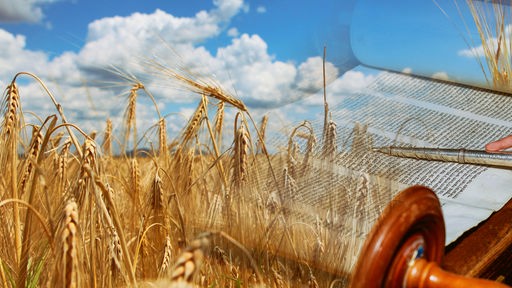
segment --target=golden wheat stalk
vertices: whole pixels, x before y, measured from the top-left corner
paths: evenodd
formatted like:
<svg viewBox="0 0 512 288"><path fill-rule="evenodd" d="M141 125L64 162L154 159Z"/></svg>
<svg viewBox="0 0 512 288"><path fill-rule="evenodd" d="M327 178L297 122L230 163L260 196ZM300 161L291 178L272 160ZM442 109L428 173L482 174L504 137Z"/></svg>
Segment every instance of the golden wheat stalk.
<svg viewBox="0 0 512 288"><path fill-rule="evenodd" d="M120 243L123 254L126 261L124 261L131 285L136 287L136 279L132 259L128 249L123 230L123 227L119 218L119 214L115 204L111 196L112 190L107 187L103 182L96 178L95 178L95 185L93 185L93 189L95 194L99 194L95 188L99 187L103 197L105 199L107 207L102 207L103 202L100 202L100 206L104 212L104 216L109 222L109 227L114 227L119 235ZM89 174L93 173L92 169L88 168ZM97 198L101 198L98 195ZM109 217L110 214L113 217Z"/></svg>
<svg viewBox="0 0 512 288"><path fill-rule="evenodd" d="M306 150L302 164L302 177L306 177L307 174L310 169L310 161L313 156L312 157L316 144L316 138L314 134L312 133L311 132L307 138Z"/></svg>
<svg viewBox="0 0 512 288"><path fill-rule="evenodd" d="M468 6L479 35L481 45L485 58L487 70L485 69L480 57L476 55L480 66L485 77L489 83L489 75L492 79L492 86L494 89L510 91L512 83L512 64L511 60L512 40L509 33L510 17L509 5L503 1L482 1L469 0L465 1ZM492 9L487 8L492 4Z"/></svg>
<svg viewBox="0 0 512 288"><path fill-rule="evenodd" d="M247 179L248 165L249 141L249 135L244 125L240 125L235 134L234 150L233 167L233 183L238 189L243 186Z"/></svg>
<svg viewBox="0 0 512 288"><path fill-rule="evenodd" d="M18 157L17 142L19 130L19 117L20 101L19 92L15 80L13 80L7 88L6 91L5 103L7 108L4 116L4 120L2 132L2 141L5 141L5 147L8 149L3 150L1 162L9 168L7 170L10 176L10 188L12 199L19 199L17 167ZM14 244L16 252L16 261L21 262L22 243L21 234L21 227L18 203L13 203L14 237Z"/></svg>
<svg viewBox="0 0 512 288"><path fill-rule="evenodd" d="M67 170L68 155L71 144L72 144L70 139L68 139L63 143L62 148L58 156L58 165L56 170L58 175L57 178L60 184L59 186L59 190L61 195L65 195L64 194L67 188L68 183L67 182Z"/></svg>
<svg viewBox="0 0 512 288"><path fill-rule="evenodd" d="M126 132L125 130L124 149L125 154L127 148L130 135L130 131L133 138L133 149L135 154L137 147L137 138L136 115L136 109L137 91L145 87L140 83L135 83L130 90L128 104L125 114L126 114L125 119L125 126Z"/></svg>
<svg viewBox="0 0 512 288"><path fill-rule="evenodd" d="M166 125L165 118L160 118L158 124L159 130L158 128L159 138L159 155L164 157L164 160L166 160L168 156L168 149L167 130Z"/></svg>
<svg viewBox="0 0 512 288"><path fill-rule="evenodd" d="M28 72L18 72L15 76L12 82L14 83L19 76L25 75L30 77L38 82L49 97L57 110L58 111L62 121L65 125L64 126L68 133L79 156L82 157L83 155L81 148L77 139L75 135L71 129L71 127L77 127L69 124L65 116L63 108L61 104L57 102L55 98L48 88L40 78L33 74Z"/></svg>
<svg viewBox="0 0 512 288"><path fill-rule="evenodd" d="M334 160L336 155L337 149L337 138L336 123L331 120L332 121L329 121L324 140L323 155L323 157L332 161Z"/></svg>
<svg viewBox="0 0 512 288"><path fill-rule="evenodd" d="M108 246L109 250L109 258L111 263L110 267L112 275L112 277L115 281L116 276L121 272L121 264L123 260L123 255L119 237L117 232L113 226L111 229L111 234L110 245Z"/></svg>
<svg viewBox="0 0 512 288"><path fill-rule="evenodd" d="M79 263L78 253L79 249L78 244L78 228L79 224L78 215L78 210L76 202L71 199L66 205L64 209L64 220L62 224L63 229L61 235L62 254L61 258L62 264L62 270L60 270L63 275L63 281L57 286L66 287L78 287L80 284L80 271L78 271Z"/></svg>
<svg viewBox="0 0 512 288"><path fill-rule="evenodd" d="M194 113L188 122L186 127L182 135L182 142L184 146L191 140L196 137L200 127L200 123L207 114L207 106L208 102L207 98L203 95L199 104Z"/></svg>
<svg viewBox="0 0 512 288"><path fill-rule="evenodd" d="M104 155L108 157L112 157L112 150L113 134L113 130L112 123L111 119L107 119L106 124L102 146L102 149L104 153Z"/></svg>
<svg viewBox="0 0 512 288"><path fill-rule="evenodd" d="M163 259L158 272L159 278L165 277L163 276L167 274L169 266L170 268L172 253L172 247L170 239L170 237L166 235L166 239L164 249Z"/></svg>
<svg viewBox="0 0 512 288"><path fill-rule="evenodd" d="M217 106L217 111L214 120L214 124L215 140L218 146L222 147L222 138L223 128L225 113L224 109L225 107L224 102L220 101Z"/></svg>
<svg viewBox="0 0 512 288"><path fill-rule="evenodd" d="M138 211L139 211L140 205L141 183L141 175L138 163L137 158L132 158L130 162L130 185L131 189L130 194L132 198L133 207ZM135 212L134 215L136 214Z"/></svg>
<svg viewBox="0 0 512 288"><path fill-rule="evenodd" d="M202 264L206 248L209 246L209 241L208 237L204 236L194 240L191 243L181 254L176 261L172 270L171 279L173 281L177 281L192 282L194 278L198 274Z"/></svg>
<svg viewBox="0 0 512 288"><path fill-rule="evenodd" d="M257 143L257 150L260 151L261 151L261 153L267 154L266 148L264 144L266 136L266 129L268 121L268 115L264 115L262 118L259 129L259 137Z"/></svg>
<svg viewBox="0 0 512 288"><path fill-rule="evenodd" d="M20 100L18 88L16 82L11 82L8 86L6 90L6 100L5 98L7 108L4 116L3 131L2 129L4 140L14 134L17 134L17 126L19 125L18 112L20 105Z"/></svg>
<svg viewBox="0 0 512 288"><path fill-rule="evenodd" d="M33 134L32 139L32 143L26 157L26 165L23 173L21 179L19 187L20 187L20 197L26 192L27 184L30 180L33 173L33 170L35 166L34 164L37 160L39 156L40 151L43 140L43 136L40 130L42 128L34 126Z"/></svg>
<svg viewBox="0 0 512 288"><path fill-rule="evenodd" d="M154 66L164 74L184 84L184 85L188 90L204 95L208 96L229 104L235 107L244 112L247 112L248 110L243 101L232 96L218 87L204 81L196 79L191 74L184 71L178 71L168 67L165 67L162 63L152 62L153 66Z"/></svg>
<svg viewBox="0 0 512 288"><path fill-rule="evenodd" d="M166 202L165 201L164 190L162 185L163 185L162 181L158 174L158 169L155 174L155 176L152 187L152 195L153 193L152 202L152 208L157 211L162 211Z"/></svg>

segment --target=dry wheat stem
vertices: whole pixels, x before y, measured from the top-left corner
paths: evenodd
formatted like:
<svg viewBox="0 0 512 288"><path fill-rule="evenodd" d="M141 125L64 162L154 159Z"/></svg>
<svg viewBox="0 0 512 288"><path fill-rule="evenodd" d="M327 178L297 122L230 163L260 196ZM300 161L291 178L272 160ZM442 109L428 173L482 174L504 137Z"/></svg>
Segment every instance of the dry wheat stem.
<svg viewBox="0 0 512 288"><path fill-rule="evenodd" d="M126 111L125 123L125 127L126 131L125 130L124 149L124 153L126 153L130 133L132 130L133 144L133 149L136 154L137 137L136 116L136 107L137 91L143 88L143 84L137 83L130 89L129 98L129 102Z"/></svg>
<svg viewBox="0 0 512 288"><path fill-rule="evenodd" d="M331 161L334 160L336 153L336 142L337 138L336 123L332 121L329 121L328 128L327 126L326 136L324 140L324 147L323 156Z"/></svg>
<svg viewBox="0 0 512 288"><path fill-rule="evenodd" d="M206 118L206 121L207 127L210 137L214 152L214 155L215 159L220 159L221 156L218 147L218 143L215 136L211 126L208 118ZM219 175L223 183L224 187L227 187L227 181L226 176L223 165L222 166L222 161L215 161L215 162L219 172Z"/></svg>
<svg viewBox="0 0 512 288"><path fill-rule="evenodd" d="M99 187L103 197L106 201L112 216L113 226L116 230L119 235L120 242L123 254L126 255L124 263L125 263L127 270L131 273L127 274L129 275L130 284L136 286L136 279L132 262L126 242L124 234L122 227L123 227L119 219L119 215L116 207L113 201L109 190L100 180L95 178L95 183L97 187Z"/></svg>
<svg viewBox="0 0 512 288"><path fill-rule="evenodd" d="M168 151L167 136L167 132L165 118L160 118L158 123L159 129L159 155L164 156L164 161L165 159L167 163Z"/></svg>
<svg viewBox="0 0 512 288"><path fill-rule="evenodd" d="M137 245L134 253L133 268L133 273L135 273L135 270L137 266L139 255L141 255L140 251L142 246L143 246L144 241L146 241L147 236L146 236L149 231L154 228L160 227L167 228L161 223L152 223L152 224L144 228L138 239Z"/></svg>
<svg viewBox="0 0 512 288"><path fill-rule="evenodd" d="M219 232L214 232L212 233L217 234L223 238L227 240L236 246L245 254L249 261L257 277L257 279L260 283L264 283L263 278L260 272L258 267L259 267L247 249L242 244L226 233L221 231Z"/></svg>
<svg viewBox="0 0 512 288"><path fill-rule="evenodd" d="M465 0L466 3L472 16L473 21L478 33L481 47L485 58L486 68L479 55L475 55L486 80L494 89L509 91L512 83L511 73L512 73L511 53L512 41L508 31L510 19L510 11L507 11L508 7L504 1L483 1ZM471 37L471 30L464 19L462 11L457 2L455 2L460 15L469 36L469 41L465 38L464 40L470 48L478 46ZM436 3L446 16L449 16L441 9L440 5ZM492 9L487 9L488 5L492 5ZM492 83L490 83L489 78L491 78Z"/></svg>
<svg viewBox="0 0 512 288"><path fill-rule="evenodd" d="M34 126L34 130L32 139L32 143L29 150L28 154L26 157L26 161L27 165L26 165L24 173L22 175L20 185L19 184L20 190L20 198L25 192L27 183L30 181L34 167L35 162L39 156L40 151L43 140L43 136L41 132L41 128L35 127Z"/></svg>
<svg viewBox="0 0 512 288"><path fill-rule="evenodd" d="M68 122L65 116L64 111L62 107L56 100L56 99L41 79L35 75L31 73L27 72L20 72L15 75L13 82L15 81L18 76L22 75L26 75L33 78L34 79L40 84L52 101L58 112L61 117L61 119L64 124L68 124ZM72 130L66 125L66 129L80 157L82 156L82 153L81 148L77 139Z"/></svg>
<svg viewBox="0 0 512 288"><path fill-rule="evenodd" d="M102 144L102 148L104 152L107 157L111 157L113 155L112 152L112 146L113 130L112 123L111 119L107 119L106 123L106 127L105 129L103 142Z"/></svg>
<svg viewBox="0 0 512 288"><path fill-rule="evenodd" d="M157 63L155 64L160 67L163 72L169 76L185 84L191 91L195 91L199 93L219 100L229 104L235 107L244 112L247 112L248 110L244 103L241 100L231 96L220 88L212 86L207 83L202 83L180 73L169 68L163 67L164 66Z"/></svg>
<svg viewBox="0 0 512 288"><path fill-rule="evenodd" d="M0 277L2 281L3 282L1 282L3 286L1 287L8 287L7 282L7 278L5 274L4 267L4 263L0 257Z"/></svg>
<svg viewBox="0 0 512 288"><path fill-rule="evenodd" d="M110 266L112 271L113 277L114 278L117 273L122 271L121 270L121 263L123 259L122 249L121 246L119 237L114 227L112 225L111 232L111 239L109 247L109 257L111 261L111 265Z"/></svg>
<svg viewBox="0 0 512 288"><path fill-rule="evenodd" d="M164 197L164 190L162 186L162 181L158 174L158 169L157 169L153 183L153 187L152 191L153 195L152 200L152 208L155 210L160 211L164 209L165 202Z"/></svg>
<svg viewBox="0 0 512 288"><path fill-rule="evenodd" d="M136 287L136 279L134 270L132 262L130 257L128 257L128 251L123 233L122 227L119 221L118 214L114 204L110 196L110 192L100 180L96 178L94 172L90 166L87 164L82 167L90 177L90 178L94 180L92 187L96 201L104 217L108 224L108 227L114 227L119 234L120 238L119 238L123 254L127 255L125 262L127 266L126 268L131 272L129 275L130 284ZM101 196L97 188L98 186L102 193ZM107 201L106 205L103 199ZM109 208L107 210L107 203ZM110 209L111 215L109 212Z"/></svg>
<svg viewBox="0 0 512 288"><path fill-rule="evenodd" d="M257 145L258 149L262 152L260 153L268 154L268 153L264 144L265 143L266 133L266 129L268 121L268 115L264 115L262 118L259 129L259 133L260 137L258 138Z"/></svg>
<svg viewBox="0 0 512 288"><path fill-rule="evenodd" d="M15 204L20 204L24 206L34 214L39 221L41 225L49 240L53 239L52 233L50 232L51 230L45 220L46 219L34 206L30 204L26 201L20 199L16 199L12 198L13 199L6 199L0 202L0 208L6 205L11 203Z"/></svg>
<svg viewBox="0 0 512 288"><path fill-rule="evenodd" d="M27 209L25 216L25 221L23 229L22 257L20 262L17 283L20 287L25 284L28 271L29 257L28 253L33 238L29 237L32 230L32 215L34 214L31 209ZM32 182L30 191L28 197L28 204L32 205L34 203L34 199L36 192L36 187L38 184L44 187L45 186L44 175L38 172L37 177L32 177ZM48 124L48 131L52 131L56 124L57 117L54 115L48 117L41 126L41 129ZM35 142L41 141L40 148L40 151L44 151L50 140L51 133L47 132L42 141L36 139ZM35 163L35 167L40 167L44 153L37 153L36 157L32 159ZM38 134L37 138L42 134L38 130L37 134ZM40 168L35 171L42 171ZM43 188L44 192L47 189Z"/></svg>

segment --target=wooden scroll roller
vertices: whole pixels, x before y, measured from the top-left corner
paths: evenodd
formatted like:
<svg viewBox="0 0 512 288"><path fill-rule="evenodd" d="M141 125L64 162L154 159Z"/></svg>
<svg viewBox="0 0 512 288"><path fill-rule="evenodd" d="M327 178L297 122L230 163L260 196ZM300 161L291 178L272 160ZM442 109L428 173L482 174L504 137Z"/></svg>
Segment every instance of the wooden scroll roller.
<svg viewBox="0 0 512 288"><path fill-rule="evenodd" d="M414 186L403 191L388 205L368 236L363 247L351 279L351 287L419 287L424 288L433 287L509 287L503 284L487 280L471 278L444 271L439 267L444 253L445 237L445 227L440 204L435 193L426 187Z"/></svg>

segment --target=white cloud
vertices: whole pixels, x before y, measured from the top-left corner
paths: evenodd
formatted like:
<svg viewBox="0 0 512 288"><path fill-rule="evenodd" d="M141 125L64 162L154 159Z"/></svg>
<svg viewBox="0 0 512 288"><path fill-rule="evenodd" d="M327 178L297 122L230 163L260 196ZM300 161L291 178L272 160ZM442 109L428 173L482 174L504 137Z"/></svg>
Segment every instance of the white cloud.
<svg viewBox="0 0 512 288"><path fill-rule="evenodd" d="M304 62L300 64L298 68L299 72L298 78L296 84L299 90L311 93L317 92L319 90L323 88L323 59L320 57L311 57ZM330 83L338 77L338 69L331 63L327 62L325 71L326 77L326 83Z"/></svg>
<svg viewBox="0 0 512 288"><path fill-rule="evenodd" d="M279 61L274 61L272 56L268 55L267 44L257 35L251 35L244 34L237 38L233 39L232 44L224 48L219 49L217 56L218 60L222 62L229 73L236 76L232 84L237 89L237 94L250 104L256 106L264 106L278 103L291 96L288 92L290 92L291 85L294 81L297 74L297 68L291 63L287 63Z"/></svg>
<svg viewBox="0 0 512 288"><path fill-rule="evenodd" d="M340 77L335 80L329 87L333 95L359 91L363 89L369 85L375 79L375 75L365 75L363 72L355 70L351 70L346 72Z"/></svg>
<svg viewBox="0 0 512 288"><path fill-rule="evenodd" d="M482 45L468 49L461 50L456 53L460 56L471 58L479 57L483 57L485 56L483 46Z"/></svg>
<svg viewBox="0 0 512 288"><path fill-rule="evenodd" d="M44 18L44 14L41 7L44 4L56 2L56 0L20 0L16 1L10 0L0 0L0 22L40 22Z"/></svg>
<svg viewBox="0 0 512 288"><path fill-rule="evenodd" d="M431 77L435 79L444 80L449 80L449 77L447 73L445 72L437 72L433 74L432 75Z"/></svg>
<svg viewBox="0 0 512 288"><path fill-rule="evenodd" d="M161 108L187 103L192 107L199 99L153 66L148 66L148 59L154 59L168 67L179 68L196 73L198 81L206 74L209 83L213 83L239 97L249 106L255 117L259 117L270 108L301 99L322 89L322 58L312 57L301 63L279 61L269 54L267 42L258 35L238 34L236 28L227 29L230 19L246 7L241 0L214 1L215 7L209 11L201 11L192 17L177 17L160 10L148 14L136 13L129 16L103 18L90 23L85 45L77 52L66 52L51 58L46 53L27 49L25 36L15 35L0 29L0 84L8 83L17 71L33 72L44 80L64 108L68 120L85 129L98 129L98 123L103 123L108 116L116 123L120 123L127 101L128 92L132 84L106 70L113 66L142 80L147 89L157 98ZM372 78L359 72L348 72L338 78L339 71L330 63L326 63L328 90L331 95L361 88ZM20 86L23 107L43 117L57 112L36 82L30 81ZM143 131L156 122L155 108L141 90L137 106L139 132ZM219 36L222 32L232 36L231 42L213 53L201 45L206 40ZM168 124L169 131L178 131L179 123L186 123L182 116L171 115ZM181 115L192 112L191 108L172 108ZM316 100L304 100L303 104L321 105L321 97ZM294 111L307 112L298 108Z"/></svg>
<svg viewBox="0 0 512 288"><path fill-rule="evenodd" d="M237 28L233 27L234 28L230 28L227 32L227 35L231 37L237 37L239 36L239 32Z"/></svg>
<svg viewBox="0 0 512 288"><path fill-rule="evenodd" d="M327 95L328 99L327 100L330 105L335 105L342 99L344 95L360 91L369 85L375 79L375 75L365 75L363 72L355 70L349 70L340 77L336 79L326 87ZM323 105L323 97L320 95L314 95L306 99L308 105L314 105L319 106Z"/></svg>
<svg viewBox="0 0 512 288"><path fill-rule="evenodd" d="M22 71L38 73L43 71L44 67L47 63L48 60L46 54L40 52L28 50L26 48L26 38L22 35L14 35L4 30L0 29L0 48L0 67L0 76L4 79L13 77L15 73Z"/></svg>
<svg viewBox="0 0 512 288"><path fill-rule="evenodd" d="M468 48L468 49L459 50L457 53L460 56L471 58L485 57L484 45L479 45L477 46ZM494 37L490 37L485 40L485 48L495 54L498 49L498 39ZM512 37L512 24L508 24L505 29L504 36L505 34L506 41L502 41L502 45L507 45L511 43ZM501 46L502 51L506 51L510 48L508 47Z"/></svg>
<svg viewBox="0 0 512 288"><path fill-rule="evenodd" d="M263 14L267 12L265 11L267 11L265 6L259 6L256 8L256 12L260 14Z"/></svg>

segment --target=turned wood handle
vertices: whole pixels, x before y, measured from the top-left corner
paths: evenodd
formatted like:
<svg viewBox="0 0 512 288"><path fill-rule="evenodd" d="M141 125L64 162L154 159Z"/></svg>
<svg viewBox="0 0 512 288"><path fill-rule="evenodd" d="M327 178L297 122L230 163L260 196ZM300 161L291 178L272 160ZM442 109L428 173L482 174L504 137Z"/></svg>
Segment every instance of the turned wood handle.
<svg viewBox="0 0 512 288"><path fill-rule="evenodd" d="M487 280L467 277L454 274L443 270L434 262L427 262L423 257L415 260L411 267L408 269L405 281L405 287L432 288L439 288L443 287L448 288L455 288L460 287L464 288L473 287L487 287L492 288L494 287L499 288L510 287L498 282Z"/></svg>

